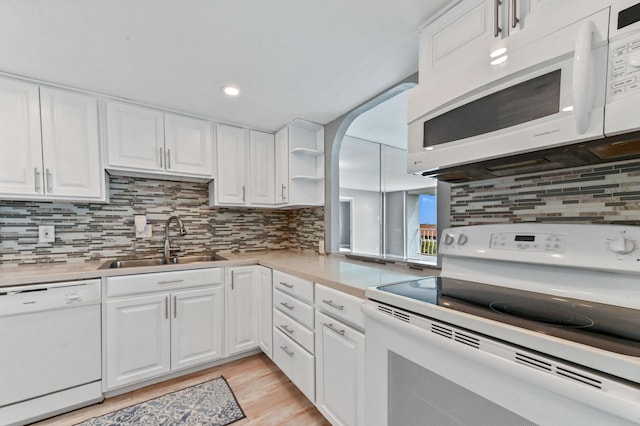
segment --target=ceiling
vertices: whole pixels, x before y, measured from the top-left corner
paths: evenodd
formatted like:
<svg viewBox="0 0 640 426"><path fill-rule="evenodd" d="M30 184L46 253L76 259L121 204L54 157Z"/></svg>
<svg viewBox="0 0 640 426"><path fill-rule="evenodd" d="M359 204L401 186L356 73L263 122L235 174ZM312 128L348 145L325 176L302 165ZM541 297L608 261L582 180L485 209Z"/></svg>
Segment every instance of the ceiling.
<svg viewBox="0 0 640 426"><path fill-rule="evenodd" d="M418 27L451 0L329 0L314 2L295 0L28 0L1 0L0 8L0 71L141 102L222 121L274 132L296 117L326 124L418 70ZM221 86L234 84L242 91L238 98L228 98L221 91Z"/></svg>

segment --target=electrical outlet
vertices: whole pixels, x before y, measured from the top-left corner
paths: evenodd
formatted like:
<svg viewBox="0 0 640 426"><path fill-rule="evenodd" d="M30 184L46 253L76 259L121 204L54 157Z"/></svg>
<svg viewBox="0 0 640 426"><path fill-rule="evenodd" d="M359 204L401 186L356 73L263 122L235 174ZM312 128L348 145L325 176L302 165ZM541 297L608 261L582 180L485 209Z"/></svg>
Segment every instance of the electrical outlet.
<svg viewBox="0 0 640 426"><path fill-rule="evenodd" d="M52 225L48 226L39 226L39 242L42 243L50 243L55 241L55 227Z"/></svg>

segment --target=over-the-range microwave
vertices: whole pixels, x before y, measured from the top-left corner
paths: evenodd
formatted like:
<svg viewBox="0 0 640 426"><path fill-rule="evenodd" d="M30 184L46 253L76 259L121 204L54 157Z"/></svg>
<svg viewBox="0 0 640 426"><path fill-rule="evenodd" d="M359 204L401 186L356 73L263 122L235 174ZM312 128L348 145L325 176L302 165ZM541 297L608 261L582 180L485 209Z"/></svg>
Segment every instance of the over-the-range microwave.
<svg viewBox="0 0 640 426"><path fill-rule="evenodd" d="M612 4L522 47L509 55L509 67L516 70L443 105L420 114L412 111L418 118L409 123L408 172L455 182L504 176L640 157L640 30L640 1L624 0Z"/></svg>

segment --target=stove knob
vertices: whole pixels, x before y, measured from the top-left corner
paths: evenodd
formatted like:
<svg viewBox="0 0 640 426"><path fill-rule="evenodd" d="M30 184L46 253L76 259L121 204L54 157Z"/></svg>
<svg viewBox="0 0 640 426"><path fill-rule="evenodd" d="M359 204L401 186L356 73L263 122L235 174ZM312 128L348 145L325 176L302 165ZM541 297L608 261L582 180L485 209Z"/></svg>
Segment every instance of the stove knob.
<svg viewBox="0 0 640 426"><path fill-rule="evenodd" d="M609 247L612 252L619 254L627 254L632 252L636 247L634 241L625 238L625 233L621 232L618 238L614 240L609 241Z"/></svg>
<svg viewBox="0 0 640 426"><path fill-rule="evenodd" d="M452 245L454 241L454 235L452 234L446 234L444 240L444 244L447 246Z"/></svg>
<svg viewBox="0 0 640 426"><path fill-rule="evenodd" d="M458 236L457 243L459 245L463 245L467 243L468 239L468 238L465 234L461 234Z"/></svg>

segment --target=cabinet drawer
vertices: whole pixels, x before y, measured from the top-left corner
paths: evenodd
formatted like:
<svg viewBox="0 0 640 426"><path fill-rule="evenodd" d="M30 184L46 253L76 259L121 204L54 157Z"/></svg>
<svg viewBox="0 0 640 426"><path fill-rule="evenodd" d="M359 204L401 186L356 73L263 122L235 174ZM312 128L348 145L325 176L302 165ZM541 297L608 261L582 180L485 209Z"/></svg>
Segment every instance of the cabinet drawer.
<svg viewBox="0 0 640 426"><path fill-rule="evenodd" d="M130 275L107 278L107 297L111 297L177 289L191 287L220 284L222 283L222 268L209 268L207 269L201 269Z"/></svg>
<svg viewBox="0 0 640 426"><path fill-rule="evenodd" d="M314 310L313 306L296 299L277 290L273 293L273 300L274 308L282 312L291 317L310 330L313 330L314 320Z"/></svg>
<svg viewBox="0 0 640 426"><path fill-rule="evenodd" d="M282 331L286 335L292 338L312 354L314 353L314 335L313 331L309 330L293 319L282 313L279 310L275 309L273 315L273 325Z"/></svg>
<svg viewBox="0 0 640 426"><path fill-rule="evenodd" d="M365 319L361 307L363 300L357 297L317 284L315 288L316 300L316 308L321 311L328 313L337 318L345 321L363 329L365 328Z"/></svg>
<svg viewBox="0 0 640 426"><path fill-rule="evenodd" d="M273 272L273 283L274 289L277 289L313 304L313 282L275 270Z"/></svg>
<svg viewBox="0 0 640 426"><path fill-rule="evenodd" d="M274 355L274 362L287 376L305 395L313 404L315 401L315 369L314 356L306 351L305 349L286 336L278 329L274 327L274 347L273 351Z"/></svg>

